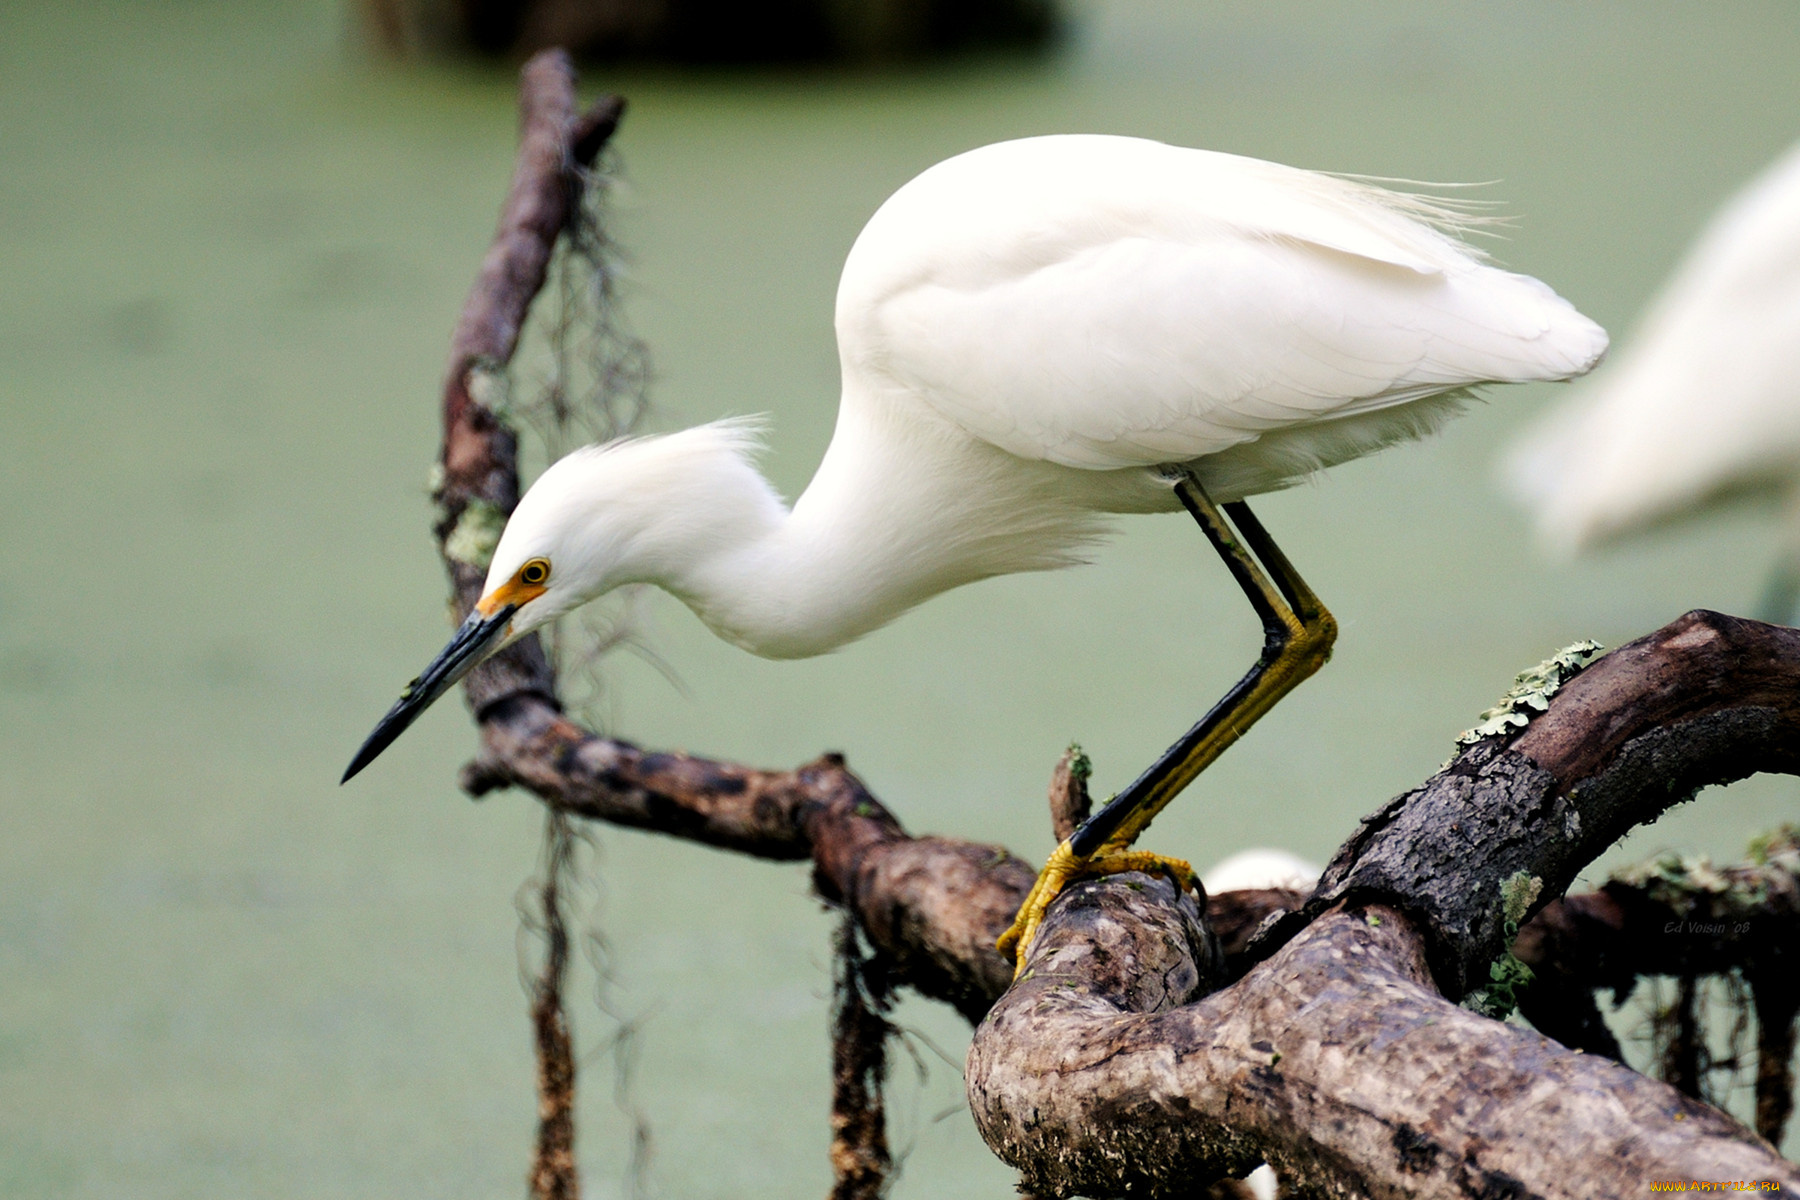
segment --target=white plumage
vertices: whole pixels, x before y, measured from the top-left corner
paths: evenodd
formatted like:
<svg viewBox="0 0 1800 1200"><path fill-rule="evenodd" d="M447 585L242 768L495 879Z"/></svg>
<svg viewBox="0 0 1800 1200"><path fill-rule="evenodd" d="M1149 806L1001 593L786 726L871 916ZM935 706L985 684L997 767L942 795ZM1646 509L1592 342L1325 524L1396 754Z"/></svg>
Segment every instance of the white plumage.
<svg viewBox="0 0 1800 1200"><path fill-rule="evenodd" d="M752 466L750 427L736 421L579 452L548 470L514 512L491 566L490 590L536 555L555 563L549 593L515 614L518 633L625 582L654 582L685 600L721 636L766 657L820 654L875 628L931 595L978 578L1073 563L1109 513L1174 511L1179 504L1156 464L1187 462L1221 502L1281 487L1311 471L1432 430L1474 384L1567 378L1589 369L1605 350L1606 334L1538 280L1499 270L1430 222L1448 215L1427 202L1350 180L1240 157L1115 136L1052 136L992 145L939 163L899 190L871 219L847 257L835 311L843 382L836 432L813 481L789 512Z"/></svg>
<svg viewBox="0 0 1800 1200"><path fill-rule="evenodd" d="M1270 847L1253 847L1233 854L1215 864L1202 873L1202 881L1208 895L1238 890L1283 888L1309 892L1316 887L1323 871L1321 867L1286 850Z"/></svg>
<svg viewBox="0 0 1800 1200"><path fill-rule="evenodd" d="M719 635L762 656L819 655L872 630L934 594L981 578L1075 563L1111 514L1172 511L1182 506L1166 467L1185 466L1211 505L1282 487L1307 473L1432 430L1480 383L1564 379L1588 370L1606 349L1605 333L1537 280L1496 269L1450 234L1456 215L1424 199L1257 160L1118 137L1060 135L974 149L926 171L889 198L858 237L843 270L835 313L843 383L835 434L812 481L790 510L753 466L757 426L736 420L579 451L550 467L521 501L501 536L477 611L371 735L345 775L356 773L456 679L497 647L624 583L655 583L685 601ZM1330 637L1319 624L1307 653L1321 663Z"/></svg>
<svg viewBox="0 0 1800 1200"><path fill-rule="evenodd" d="M1728 494L1757 489L1786 494L1800 540L1800 299L1800 145L1795 146L1719 211L1653 301L1626 351L1521 440L1504 467L1513 490L1535 513L1538 530L1547 543L1565 553L1696 510Z"/></svg>

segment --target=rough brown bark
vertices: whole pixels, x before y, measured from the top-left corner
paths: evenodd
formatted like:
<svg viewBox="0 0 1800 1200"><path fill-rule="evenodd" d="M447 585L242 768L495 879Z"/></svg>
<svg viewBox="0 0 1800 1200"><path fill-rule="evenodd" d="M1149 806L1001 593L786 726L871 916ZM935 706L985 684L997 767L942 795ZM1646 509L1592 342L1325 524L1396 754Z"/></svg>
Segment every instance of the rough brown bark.
<svg viewBox="0 0 1800 1200"><path fill-rule="evenodd" d="M1537 976L1521 998L1521 1011L1539 1030L1573 1048L1620 1058L1620 1049L1601 1019L1593 993L1604 988L1621 1000L1643 976L1670 975L1683 979L1681 1001L1690 1006L1695 978L1739 971L1751 992L1758 1024L1756 1128L1766 1139L1779 1144L1791 1109L1794 1021L1800 1002L1800 972L1793 961L1800 942L1800 878L1779 862L1748 863L1705 869L1677 860L1660 869L1656 864L1608 882L1600 891L1550 902L1521 932L1512 950ZM1701 1088L1696 1043L1685 1048L1692 1060L1675 1062L1663 1078L1693 1095Z"/></svg>
<svg viewBox="0 0 1800 1200"><path fill-rule="evenodd" d="M436 528L441 550L470 505L483 504L502 514L510 513L520 494L514 433L474 398L472 380L480 370L501 368L511 359L531 303L541 289L557 242L580 207L581 169L591 166L616 128L625 107L621 97L605 96L578 117L575 112L575 73L565 53L549 50L530 59L521 72L521 136L513 180L493 241L466 300L453 336L443 395L443 438ZM566 814L556 813L547 828L544 876L539 895L546 945L545 962L532 987L532 1018L538 1069L539 1121L528 1187L537 1200L578 1200L580 1189L574 1149L575 1060L561 992L569 947L557 889L569 848ZM530 635L478 667L466 680L466 692L478 712L485 698L531 694L554 703L554 673L536 635ZM466 616L481 592L483 569L445 552L457 618Z"/></svg>
<svg viewBox="0 0 1800 1200"><path fill-rule="evenodd" d="M891 985L879 956L863 956L855 918L845 913L836 939L834 992L831 1030L833 1073L830 1158L835 1176L829 1200L879 1200L888 1186L892 1162L887 1140L882 1084L887 1070L887 1040L892 1030L884 1015L891 999Z"/></svg>
<svg viewBox="0 0 1800 1200"><path fill-rule="evenodd" d="M1046 1196L1176 1196L1267 1159L1300 1194L1469 1197L1602 1197L1647 1193L1651 1180L1771 1180L1800 1187L1800 1175L1729 1117L1607 1059L1575 1053L1538 1034L1481 1017L1444 1000L1433 986L1420 937L1402 912L1379 905L1334 907L1238 984L1204 997L1208 953L1192 908L1148 876L1087 885L1054 910L1030 957L1027 977L998 1003L976 1034L968 1069L972 1107L990 1145Z"/></svg>
<svg viewBox="0 0 1800 1200"><path fill-rule="evenodd" d="M1053 909L1019 987L993 945L1036 873L1002 848L907 834L835 755L783 772L648 751L583 730L558 711L551 668L531 638L472 673L466 689L482 730L482 756L463 773L471 793L522 785L556 809L774 859L811 859L817 889L854 919L893 981L949 1003L981 1025L970 1058L970 1100L989 1142L1043 1196L1178 1195L1267 1158L1313 1194L1573 1197L1638 1192L1660 1177L1772 1180L1800 1187L1792 1167L1726 1117L1616 1064L1461 1009L1447 1001L1481 985L1513 931L1498 899L1507 880L1536 878L1547 901L1619 835L1710 783L1800 764L1800 632L1694 612L1590 666L1521 732L1472 745L1433 779L1382 807L1342 847L1310 900L1287 893L1242 894L1215 902L1212 927L1161 883L1138 875L1075 886ZM476 501L507 513L519 494L514 437L475 397L474 377L507 359L571 205L571 144L596 145L606 117L577 126L567 61L544 56L526 67L521 160L495 243L457 329L446 393L441 538ZM1060 824L1077 819L1079 783L1065 770L1054 788ZM459 606L465 612L482 583L475 568L449 561Z"/></svg>

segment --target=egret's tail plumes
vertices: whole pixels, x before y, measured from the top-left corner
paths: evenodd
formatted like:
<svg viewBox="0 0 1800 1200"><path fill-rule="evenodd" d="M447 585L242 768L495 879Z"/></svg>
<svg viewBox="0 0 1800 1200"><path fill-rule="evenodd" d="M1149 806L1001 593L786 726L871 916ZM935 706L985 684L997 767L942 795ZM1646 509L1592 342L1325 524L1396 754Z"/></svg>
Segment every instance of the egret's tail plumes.
<svg viewBox="0 0 1800 1200"><path fill-rule="evenodd" d="M1464 411L1476 397L1471 389L1461 389L1328 421L1271 431L1252 442L1243 443L1189 464L1221 503L1286 488L1338 464L1373 454L1398 444L1427 437Z"/></svg>
<svg viewBox="0 0 1800 1200"><path fill-rule="evenodd" d="M1422 223L1457 241L1463 253L1484 260L1489 258L1485 250L1466 241L1469 236L1500 237L1500 231L1512 227L1512 218L1503 212L1504 201L1482 197L1441 194L1447 191L1459 191L1492 186L1494 181L1475 183L1450 183L1339 172L1320 172L1327 176L1365 189L1368 202L1388 209L1410 220Z"/></svg>

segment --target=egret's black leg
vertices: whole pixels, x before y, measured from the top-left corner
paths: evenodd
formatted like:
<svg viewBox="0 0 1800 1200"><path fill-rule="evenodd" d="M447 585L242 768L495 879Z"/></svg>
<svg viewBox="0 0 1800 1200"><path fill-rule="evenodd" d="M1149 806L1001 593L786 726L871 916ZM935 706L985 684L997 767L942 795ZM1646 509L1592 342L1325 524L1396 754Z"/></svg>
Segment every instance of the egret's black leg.
<svg viewBox="0 0 1800 1200"><path fill-rule="evenodd" d="M1229 568L1264 625L1264 647L1259 659L1207 714L1130 785L1093 816L1071 838L1071 850L1080 858L1091 856L1107 843L1129 844L1166 804L1276 703L1327 660L1337 632L1334 620L1243 501L1225 505L1230 523L1189 471L1181 468L1175 484L1177 494Z"/></svg>
<svg viewBox="0 0 1800 1200"><path fill-rule="evenodd" d="M1133 841L1169 802L1275 704L1329 658L1337 623L1242 501L1225 505L1230 522L1187 467L1167 468L1179 498L1222 557L1264 625L1264 648L1257 662L1207 714L1128 787L1092 816L1053 854L1013 925L999 941L1003 952L1013 948L1019 965L1047 905L1069 881L1084 874L1160 868L1185 883L1193 879L1188 864L1128 849Z"/></svg>

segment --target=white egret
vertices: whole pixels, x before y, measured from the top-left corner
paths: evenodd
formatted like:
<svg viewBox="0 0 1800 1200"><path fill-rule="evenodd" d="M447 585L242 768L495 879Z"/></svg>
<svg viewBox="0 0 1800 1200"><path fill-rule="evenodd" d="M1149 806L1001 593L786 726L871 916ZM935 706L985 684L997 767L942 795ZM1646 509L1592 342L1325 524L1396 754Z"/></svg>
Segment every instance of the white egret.
<svg viewBox="0 0 1800 1200"><path fill-rule="evenodd" d="M1800 571L1800 149L1798 143L1720 209L1654 299L1626 351L1518 442L1503 465L1513 491L1534 511L1538 533L1551 548L1569 553L1706 508L1716 500L1749 492L1771 493L1786 503L1786 553L1767 604L1778 619L1790 620L1796 571Z"/></svg>
<svg viewBox="0 0 1800 1200"><path fill-rule="evenodd" d="M849 251L835 304L842 387L836 430L814 478L790 510L754 467L755 427L736 420L579 450L550 467L517 505L494 553L484 595L460 631L372 734L345 777L362 768L432 700L491 650L624 583L654 583L683 600L721 637L767 658L815 656L868 633L934 594L987 577L1078 563L1112 514L1188 510L1225 561L1265 625L1264 654L1228 696L1055 852L1004 944L1024 946L1049 900L1078 873L1160 868L1190 883L1188 864L1127 849L1154 814L1329 654L1336 624L1241 501L1331 465L1433 430L1481 383L1565 379L1587 371L1605 350L1606 334L1540 281L1497 269L1444 230L1456 217L1425 199L1258 160L1122 137L1052 136L1002 143L962 154L927 170L883 203Z"/></svg>
<svg viewBox="0 0 1800 1200"><path fill-rule="evenodd" d="M1283 888L1309 892L1316 887L1322 872L1321 867L1286 850L1270 847L1254 847L1237 852L1218 862L1202 873L1202 882L1208 894L1238 890Z"/></svg>

